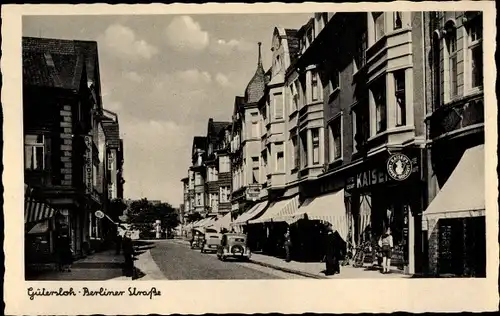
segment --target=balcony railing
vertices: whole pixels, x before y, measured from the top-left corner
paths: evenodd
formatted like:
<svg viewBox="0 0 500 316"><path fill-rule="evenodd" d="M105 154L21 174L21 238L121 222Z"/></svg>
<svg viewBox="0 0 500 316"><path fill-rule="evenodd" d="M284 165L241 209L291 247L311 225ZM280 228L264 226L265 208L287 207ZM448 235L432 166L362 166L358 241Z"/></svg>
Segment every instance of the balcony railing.
<svg viewBox="0 0 500 316"><path fill-rule="evenodd" d="M479 94L471 97L463 98L445 106L439 108L433 112L430 118L430 138L434 138L472 126L477 124L484 123L484 104L483 95Z"/></svg>

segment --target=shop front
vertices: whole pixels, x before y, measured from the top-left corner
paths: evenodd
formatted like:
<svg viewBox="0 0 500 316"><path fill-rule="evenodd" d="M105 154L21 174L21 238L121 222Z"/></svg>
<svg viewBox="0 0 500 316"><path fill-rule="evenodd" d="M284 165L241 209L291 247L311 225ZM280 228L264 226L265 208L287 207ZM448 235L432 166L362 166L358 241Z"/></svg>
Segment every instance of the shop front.
<svg viewBox="0 0 500 316"><path fill-rule="evenodd" d="M421 149L415 148L397 151L385 152L354 167L346 181L345 190L352 218L352 226L350 230L351 238L354 245L371 244L372 253L367 256L365 261L376 263L376 251L380 237L390 229L394 243L394 248L391 264L396 268L410 274L414 274L416 257L420 256L422 195L424 191L421 169Z"/></svg>

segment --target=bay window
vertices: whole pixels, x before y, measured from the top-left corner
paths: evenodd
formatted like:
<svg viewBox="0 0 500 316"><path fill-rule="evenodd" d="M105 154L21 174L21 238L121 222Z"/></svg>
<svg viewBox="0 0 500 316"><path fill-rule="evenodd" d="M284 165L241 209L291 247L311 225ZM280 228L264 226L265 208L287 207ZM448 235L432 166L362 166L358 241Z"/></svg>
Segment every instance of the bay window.
<svg viewBox="0 0 500 316"><path fill-rule="evenodd" d="M316 128L311 130L312 136L312 141L313 159L313 163L314 165L319 164L320 160L319 138L319 128Z"/></svg>
<svg viewBox="0 0 500 316"><path fill-rule="evenodd" d="M483 86L483 61L482 54L483 56L482 43L482 16L480 15L471 20L467 27L468 33L468 61L469 83L469 88L475 88Z"/></svg>
<svg viewBox="0 0 500 316"><path fill-rule="evenodd" d="M386 99L386 88L385 75L372 85L371 90L375 104L376 114L376 132L379 133L385 131L387 127L386 106L387 108Z"/></svg>
<svg viewBox="0 0 500 316"><path fill-rule="evenodd" d="M377 41L381 39L385 34L385 25L384 13L382 12L374 12L373 15L372 13L375 27L374 32L375 30L375 41Z"/></svg>
<svg viewBox="0 0 500 316"><path fill-rule="evenodd" d="M307 167L308 166L307 149L307 133L308 132L304 131L300 133L300 167L303 168Z"/></svg>
<svg viewBox="0 0 500 316"><path fill-rule="evenodd" d="M458 67L457 44L457 32L456 27L454 23L448 23L446 27L446 33L445 37L447 57L448 79L449 84L448 91L448 101L453 98L457 96L458 92Z"/></svg>
<svg viewBox="0 0 500 316"><path fill-rule="evenodd" d="M275 119L282 119L283 117L283 96L281 92L274 94L274 105Z"/></svg>
<svg viewBox="0 0 500 316"><path fill-rule="evenodd" d="M406 98L405 89L405 70L402 70L394 72L395 87L396 109L396 126L402 126L406 125L406 107L405 96Z"/></svg>
<svg viewBox="0 0 500 316"><path fill-rule="evenodd" d="M285 166L284 153L283 151L279 151L278 153L277 151L277 159L276 157L277 164L277 171L280 172L284 172L285 170Z"/></svg>
<svg viewBox="0 0 500 316"><path fill-rule="evenodd" d="M252 170L252 183L254 184L258 184L259 182L259 171L260 173L259 164L259 157L253 157L252 160L252 165L253 163Z"/></svg>
<svg viewBox="0 0 500 316"><path fill-rule="evenodd" d="M367 32L362 32L359 37L358 35L355 40L356 42L356 46L354 59L355 65L357 70L361 69L365 64L366 62L367 37Z"/></svg>
<svg viewBox="0 0 500 316"><path fill-rule="evenodd" d="M339 115L331 121L329 125L329 161L332 162L342 157L342 115Z"/></svg>
<svg viewBox="0 0 500 316"><path fill-rule="evenodd" d="M43 135L25 135L25 169L32 170L41 170L45 169L45 143Z"/></svg>
<svg viewBox="0 0 500 316"><path fill-rule="evenodd" d="M395 11L393 15L394 19L394 23L393 26L394 30L401 29L402 27L402 12Z"/></svg>
<svg viewBox="0 0 500 316"><path fill-rule="evenodd" d="M312 71L311 74L311 81L312 101L316 101L320 99L319 93L320 94L318 80L319 75L318 74L316 71Z"/></svg>

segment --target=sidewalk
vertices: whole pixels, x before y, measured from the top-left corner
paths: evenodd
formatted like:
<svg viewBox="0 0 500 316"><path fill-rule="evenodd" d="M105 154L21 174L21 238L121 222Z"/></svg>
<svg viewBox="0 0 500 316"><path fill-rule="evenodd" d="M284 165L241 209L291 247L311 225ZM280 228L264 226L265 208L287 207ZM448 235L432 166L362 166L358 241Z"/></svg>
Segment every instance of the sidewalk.
<svg viewBox="0 0 500 316"><path fill-rule="evenodd" d="M252 263L289 273L300 275L306 277L318 279L363 279L382 278L386 279L403 278L411 278L411 275L406 275L396 268L392 266L391 273L387 274L383 274L377 269L371 267L371 265L366 265L363 267L355 268L351 266L341 266L341 273L333 276L326 276L323 271L325 270L325 263L319 262L297 262L295 261L287 262L280 258L256 253L252 253L251 258ZM174 241L181 244L189 245L189 241L182 239L175 239Z"/></svg>
<svg viewBox="0 0 500 316"><path fill-rule="evenodd" d="M125 281L129 281L133 278L124 276L123 277L122 264L124 260L122 255L116 255L115 250L108 250L99 253L95 253L85 258L75 261L72 266L70 272L62 272L53 270L40 273L33 277L27 278L27 280L42 281L75 281L79 280L84 281L100 280ZM165 279L165 277L151 257L149 249L145 251L141 251L138 247L139 253L135 259L134 263L137 273L137 280L152 280Z"/></svg>
<svg viewBox="0 0 500 316"><path fill-rule="evenodd" d="M325 267L325 263L317 262L297 262L295 261L287 262L282 259L266 255L253 253L251 257L251 261L256 264L294 274L317 279L351 279L394 278L410 278L411 276L402 274L397 268L393 267L390 274L382 274L379 270L367 265L365 267L355 268L351 266L341 266L339 274L332 276L326 276L324 273Z"/></svg>

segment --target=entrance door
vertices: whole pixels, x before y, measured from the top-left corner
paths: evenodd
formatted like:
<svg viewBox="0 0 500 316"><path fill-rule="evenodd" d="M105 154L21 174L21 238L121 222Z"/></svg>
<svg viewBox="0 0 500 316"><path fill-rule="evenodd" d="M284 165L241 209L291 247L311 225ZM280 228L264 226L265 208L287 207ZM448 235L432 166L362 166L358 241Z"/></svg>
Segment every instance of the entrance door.
<svg viewBox="0 0 500 316"><path fill-rule="evenodd" d="M441 275L449 274L459 276L463 274L463 260L464 248L463 225L462 219L439 219L439 249L438 270Z"/></svg>

